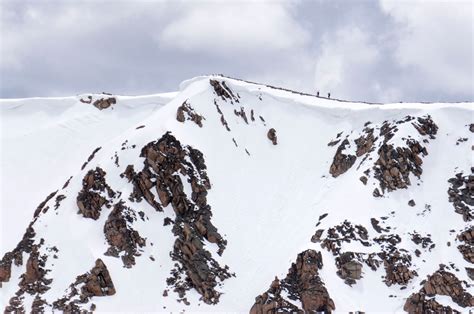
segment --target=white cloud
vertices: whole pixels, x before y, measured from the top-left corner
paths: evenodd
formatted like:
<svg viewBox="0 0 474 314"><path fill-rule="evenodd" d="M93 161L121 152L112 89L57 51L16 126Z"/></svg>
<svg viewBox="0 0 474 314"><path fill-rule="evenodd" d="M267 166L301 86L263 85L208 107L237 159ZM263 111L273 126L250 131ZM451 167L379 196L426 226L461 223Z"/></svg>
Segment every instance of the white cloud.
<svg viewBox="0 0 474 314"><path fill-rule="evenodd" d="M245 52L254 53L292 49L305 45L309 39L309 33L302 28L291 14L291 9L288 4L277 2L249 1L251 2L223 2L218 5L214 2L209 3L201 2L192 4L176 19L166 26L159 35L159 42L169 48L176 48L186 51L195 51L219 54L233 52Z"/></svg>
<svg viewBox="0 0 474 314"><path fill-rule="evenodd" d="M470 1L401 1L381 0L381 9L398 23L397 35L398 41L395 52L396 59L402 67L412 68L417 73L418 83L427 86L431 89L442 89L449 93L459 93L472 96L474 88L473 81L473 73L474 69L473 60L473 30L474 26L473 17L474 4Z"/></svg>
<svg viewBox="0 0 474 314"><path fill-rule="evenodd" d="M367 95L367 89L374 89L379 90L379 85L367 86L367 80L369 72L373 72L371 68L379 61L380 54L377 48L371 41L369 35L358 28L354 27L347 27L325 35L321 44L321 50L317 59L315 75L315 84L317 89L324 93L331 92L338 97L345 97L352 98L361 94L361 88Z"/></svg>

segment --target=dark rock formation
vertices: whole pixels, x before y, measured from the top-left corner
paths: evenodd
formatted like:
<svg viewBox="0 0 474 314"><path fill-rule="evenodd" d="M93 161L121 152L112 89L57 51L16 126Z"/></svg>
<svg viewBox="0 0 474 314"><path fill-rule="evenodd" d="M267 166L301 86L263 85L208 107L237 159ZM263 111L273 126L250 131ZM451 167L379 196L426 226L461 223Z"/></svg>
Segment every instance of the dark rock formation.
<svg viewBox="0 0 474 314"><path fill-rule="evenodd" d="M219 249L217 254L222 254L227 243L211 222L212 213L211 208L207 203L207 191L211 186L206 171L206 167L203 154L199 151L189 146L184 146L172 135L168 132L157 141L149 143L142 148L140 156L145 158L143 170L136 174L130 165L122 175L135 182L135 189L131 198L140 201L143 196L150 205L157 204L154 200L150 191L155 189L163 206L171 205L176 215L172 230L176 239L171 255L172 259L177 262L171 277L166 281L179 296L184 303L186 291L193 288L202 295L203 302L214 304L218 302L220 294L216 289L218 284L231 276L227 266L221 267L209 251L204 248L204 240L217 245ZM192 192L190 199L184 192L184 184L189 184ZM185 177L187 182L183 182L178 173Z"/></svg>
<svg viewBox="0 0 474 314"><path fill-rule="evenodd" d="M453 203L454 208L456 213L462 215L464 221L468 222L474 220L474 172L471 168L471 175L465 175L464 177L462 172L456 174L455 177L449 179L448 182L452 185L448 188L449 202Z"/></svg>
<svg viewBox="0 0 474 314"><path fill-rule="evenodd" d="M51 199L56 195L58 191L56 190L48 195L44 201L39 204L35 211L33 216L34 218L38 217L41 212L46 213L49 208L49 206L46 206L47 202Z"/></svg>
<svg viewBox="0 0 474 314"><path fill-rule="evenodd" d="M463 243L457 247L463 256L464 259L469 262L473 264L474 264L474 226L470 226L472 227L468 228L462 232L457 236L457 239Z"/></svg>
<svg viewBox="0 0 474 314"><path fill-rule="evenodd" d="M391 191L402 188L407 188L411 183L409 177L410 173L419 178L422 173L422 167L421 169L422 160L420 154L424 156L427 155L426 147L421 146L416 140L406 140L407 147L399 147L395 148L392 144L384 144L379 148L378 153L379 157L375 163L374 170L374 177L379 180L382 192Z"/></svg>
<svg viewBox="0 0 474 314"><path fill-rule="evenodd" d="M67 312L81 312L80 304L85 304L89 302L92 297L107 296L115 295L116 291L113 282L106 266L101 259L97 259L93 268L88 273L77 276L76 281L69 286L69 293L64 297L53 302L53 309L55 309Z"/></svg>
<svg viewBox="0 0 474 314"><path fill-rule="evenodd" d="M241 106L240 111L236 111L238 110L234 109L234 114L237 116L242 118L247 125L248 123L248 121L246 113L243 106L242 108Z"/></svg>
<svg viewBox="0 0 474 314"><path fill-rule="evenodd" d="M78 193L77 200L77 205L79 209L78 214L82 214L86 218L91 218L95 220L99 218L101 209L104 205L110 209L110 199L115 196L115 192L107 185L105 178L106 172L98 167L94 170L90 170L83 179L82 186L83 186L82 190ZM108 198L101 196L102 192L107 193Z"/></svg>
<svg viewBox="0 0 474 314"><path fill-rule="evenodd" d="M105 97L107 98L102 98L98 99L93 102L93 105L100 110L106 109L110 107L111 105L116 104L116 98L114 97Z"/></svg>
<svg viewBox="0 0 474 314"><path fill-rule="evenodd" d="M357 157L353 155L347 154L346 156L343 152L348 144L349 146L349 141L345 138L338 147L329 171L333 177L337 177L345 172L352 167Z"/></svg>
<svg viewBox="0 0 474 314"><path fill-rule="evenodd" d="M310 313L321 312L327 313L335 310L335 305L317 272L323 267L322 254L311 249L298 254L296 262L292 264L286 277L280 282L277 277L271 285L268 291L257 297L250 311L251 314L258 314L284 312ZM288 299L301 302L302 308L285 299L281 294L282 290L288 295Z"/></svg>
<svg viewBox="0 0 474 314"><path fill-rule="evenodd" d="M356 152L356 156L359 157L366 154L372 150L375 140L373 133L374 133L374 129L372 128L365 128L364 131L364 135L362 135L357 139L354 141L357 147Z"/></svg>
<svg viewBox="0 0 474 314"><path fill-rule="evenodd" d="M104 227L104 232L106 239L110 246L105 255L109 255L118 257L120 252L124 252L122 259L125 267L129 268L135 265L135 256L139 256L138 248L145 246L146 240L141 237L137 231L132 228L129 224L137 219L136 218L133 211L126 207L122 201L114 205L114 208L109 215Z"/></svg>
<svg viewBox="0 0 474 314"><path fill-rule="evenodd" d="M407 300L403 309L411 313L425 313L430 310L438 312L454 312L450 307L444 307L436 302L434 299L429 300L425 297L432 297L438 295L443 295L451 297L452 301L461 307L465 308L474 307L474 297L466 291L461 282L455 275L445 270L440 269L430 276L424 281L422 289L417 293L411 295Z"/></svg>
<svg viewBox="0 0 474 314"><path fill-rule="evenodd" d="M179 122L183 122L186 120L190 120L192 121L200 127L202 127L202 120L204 119L202 115L197 114L191 106L185 101L177 110L177 119Z"/></svg>
<svg viewBox="0 0 474 314"><path fill-rule="evenodd" d="M274 144L272 145L277 145L277 139L276 130L274 128L270 128L267 134L267 138Z"/></svg>
<svg viewBox="0 0 474 314"><path fill-rule="evenodd" d="M98 148L94 149L90 156L88 158L86 162L81 166L81 170L84 170L90 161L94 158L96 153L102 148L100 147L96 147Z"/></svg>
<svg viewBox="0 0 474 314"><path fill-rule="evenodd" d="M233 93L231 89L227 86L225 81L220 82L217 80L210 79L210 84L214 89L215 93L216 91L217 96L221 97L224 101L228 98L231 102L235 101L235 102L239 103L239 99Z"/></svg>

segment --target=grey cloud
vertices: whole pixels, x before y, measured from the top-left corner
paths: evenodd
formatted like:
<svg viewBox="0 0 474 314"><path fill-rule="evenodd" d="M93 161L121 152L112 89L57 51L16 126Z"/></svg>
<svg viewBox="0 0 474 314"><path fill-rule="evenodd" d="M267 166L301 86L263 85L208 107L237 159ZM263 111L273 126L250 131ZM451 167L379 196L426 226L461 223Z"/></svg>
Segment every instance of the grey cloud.
<svg viewBox="0 0 474 314"><path fill-rule="evenodd" d="M73 1L29 2L1 1L0 34L4 41L0 46L0 97L52 96L105 91L121 94L141 94L175 90L181 81L202 74L218 73L311 92L321 88L340 98L374 101L450 101L473 100L472 71L462 66L472 64L472 29L463 31L456 40L447 38L442 50L431 52L431 59L416 58L416 51L424 51L416 44L417 37L429 31L432 16L428 15L418 24L406 17L410 12L386 3L335 0L337 1L294 1L227 4L223 2L145 1ZM442 61L441 56L456 59L445 63L445 69L429 73L430 63ZM327 66L332 57L343 65L339 74L329 67L321 77L321 66ZM449 81L449 88L443 88L443 72L460 79ZM469 28L464 18L460 24L446 23L455 30ZM349 51L350 32L355 30L361 36L350 43L355 51ZM340 75L339 83L325 83L331 75ZM406 51L405 43L413 45L413 49ZM407 30L414 27L416 37ZM349 32L348 38L343 37L344 32ZM438 36L432 40L444 40ZM425 44L433 42L425 38Z"/></svg>

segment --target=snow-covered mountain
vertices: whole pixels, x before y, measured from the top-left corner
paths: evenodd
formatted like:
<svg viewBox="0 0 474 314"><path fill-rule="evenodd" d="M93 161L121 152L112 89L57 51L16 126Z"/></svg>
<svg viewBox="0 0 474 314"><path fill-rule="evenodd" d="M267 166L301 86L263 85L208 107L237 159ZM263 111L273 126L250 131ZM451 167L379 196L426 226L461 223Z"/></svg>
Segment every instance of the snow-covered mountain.
<svg viewBox="0 0 474 314"><path fill-rule="evenodd" d="M231 311L261 313L287 311L442 312L474 310L474 229L472 223L474 216L474 108L472 103L439 103L367 104L328 99L220 76L204 76L184 82L177 93L130 97L102 94L80 95L76 97L1 100L1 220L0 305L7 311L173 311L212 312Z"/></svg>

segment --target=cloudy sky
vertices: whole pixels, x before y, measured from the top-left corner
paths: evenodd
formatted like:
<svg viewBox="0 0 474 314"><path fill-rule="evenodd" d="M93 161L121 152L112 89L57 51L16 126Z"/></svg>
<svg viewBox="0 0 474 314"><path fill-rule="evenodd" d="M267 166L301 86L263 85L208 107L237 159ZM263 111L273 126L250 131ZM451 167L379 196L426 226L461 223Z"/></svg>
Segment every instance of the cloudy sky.
<svg viewBox="0 0 474 314"><path fill-rule="evenodd" d="M107 92L130 95L177 90L180 81L199 75L216 73L311 92L331 93L334 97L345 99L388 102L409 101L474 101L473 56L473 1L452 1L443 2L425 1L345 0L263 1L124 1L115 0L87 1L70 0L42 1L0 0L0 98L69 95L90 92Z"/></svg>

